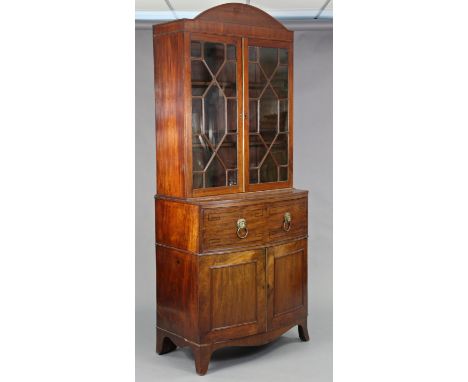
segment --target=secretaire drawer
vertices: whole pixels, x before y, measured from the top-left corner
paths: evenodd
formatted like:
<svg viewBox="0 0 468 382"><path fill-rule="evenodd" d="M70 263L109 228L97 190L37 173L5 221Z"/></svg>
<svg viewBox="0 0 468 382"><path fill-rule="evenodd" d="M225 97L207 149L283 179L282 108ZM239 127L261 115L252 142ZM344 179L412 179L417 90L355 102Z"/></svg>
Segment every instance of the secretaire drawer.
<svg viewBox="0 0 468 382"><path fill-rule="evenodd" d="M203 209L201 233L202 249L206 251L217 249L232 248L248 245L261 244L266 240L266 228L265 223L267 219L267 210L264 204L234 207L208 208Z"/></svg>
<svg viewBox="0 0 468 382"><path fill-rule="evenodd" d="M268 208L268 240L273 241L281 240L300 236L307 235L307 197L295 200L283 201L271 204Z"/></svg>

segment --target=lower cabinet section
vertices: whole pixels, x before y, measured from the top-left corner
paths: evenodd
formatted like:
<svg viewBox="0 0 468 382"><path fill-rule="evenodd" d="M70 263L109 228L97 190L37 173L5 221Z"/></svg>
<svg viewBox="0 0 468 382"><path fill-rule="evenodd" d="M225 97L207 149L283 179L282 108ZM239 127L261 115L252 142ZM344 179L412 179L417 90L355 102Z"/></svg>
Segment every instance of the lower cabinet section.
<svg viewBox="0 0 468 382"><path fill-rule="evenodd" d="M212 351L225 346L248 346L264 344L273 340L294 326L298 324L300 340L307 341L307 239L302 239L284 244L242 251L219 254L194 254L157 245L157 351L161 354L173 350L178 346L190 346L194 352L198 373L205 374Z"/></svg>

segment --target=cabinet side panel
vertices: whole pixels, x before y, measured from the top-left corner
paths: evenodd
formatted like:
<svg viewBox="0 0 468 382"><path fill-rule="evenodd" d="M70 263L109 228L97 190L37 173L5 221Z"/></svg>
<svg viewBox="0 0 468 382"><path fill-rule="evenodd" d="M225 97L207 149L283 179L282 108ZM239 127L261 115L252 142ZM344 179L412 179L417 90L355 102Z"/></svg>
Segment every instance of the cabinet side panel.
<svg viewBox="0 0 468 382"><path fill-rule="evenodd" d="M157 246L156 251L157 315L157 325L158 327L171 332L195 342L199 341L198 331L197 333L198 321L198 260L197 256L181 252L173 249Z"/></svg>
<svg viewBox="0 0 468 382"><path fill-rule="evenodd" d="M186 203L177 202L161 199L156 199L156 240L158 244L161 244L195 253L199 252L199 206Z"/></svg>
<svg viewBox="0 0 468 382"><path fill-rule="evenodd" d="M157 179L157 193L163 195L185 197L186 183L186 153L184 133L185 129L184 92L185 67L184 63L185 55L185 46L183 32L164 35L154 35L155 94L156 104L156 157Z"/></svg>

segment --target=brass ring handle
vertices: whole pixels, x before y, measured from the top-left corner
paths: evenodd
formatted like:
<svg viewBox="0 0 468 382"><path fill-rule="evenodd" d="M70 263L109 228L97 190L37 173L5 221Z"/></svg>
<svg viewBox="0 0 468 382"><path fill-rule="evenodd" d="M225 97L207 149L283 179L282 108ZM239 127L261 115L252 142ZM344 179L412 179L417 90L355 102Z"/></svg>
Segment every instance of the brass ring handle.
<svg viewBox="0 0 468 382"><path fill-rule="evenodd" d="M237 236L241 239L243 239L247 237L248 235L248 231L246 219L242 218L239 218L237 222Z"/></svg>
<svg viewBox="0 0 468 382"><path fill-rule="evenodd" d="M283 228L284 231L288 232L290 230L291 226L292 217L290 213L288 212L287 211L284 215Z"/></svg>

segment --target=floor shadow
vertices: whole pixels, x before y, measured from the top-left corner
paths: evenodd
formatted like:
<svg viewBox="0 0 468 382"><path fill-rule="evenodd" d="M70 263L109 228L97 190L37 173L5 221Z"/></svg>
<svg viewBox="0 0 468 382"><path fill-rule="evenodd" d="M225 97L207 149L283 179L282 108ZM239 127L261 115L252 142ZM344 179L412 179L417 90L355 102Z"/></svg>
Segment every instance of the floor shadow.
<svg viewBox="0 0 468 382"><path fill-rule="evenodd" d="M259 346L236 346L223 348L215 351L212 355L208 372L211 373L239 364L253 361L258 358L264 357L273 351L291 344L296 344L301 342L299 338L283 337L279 337L279 338L267 344ZM191 362L194 362L193 352L188 348L178 348L177 351L182 351Z"/></svg>

